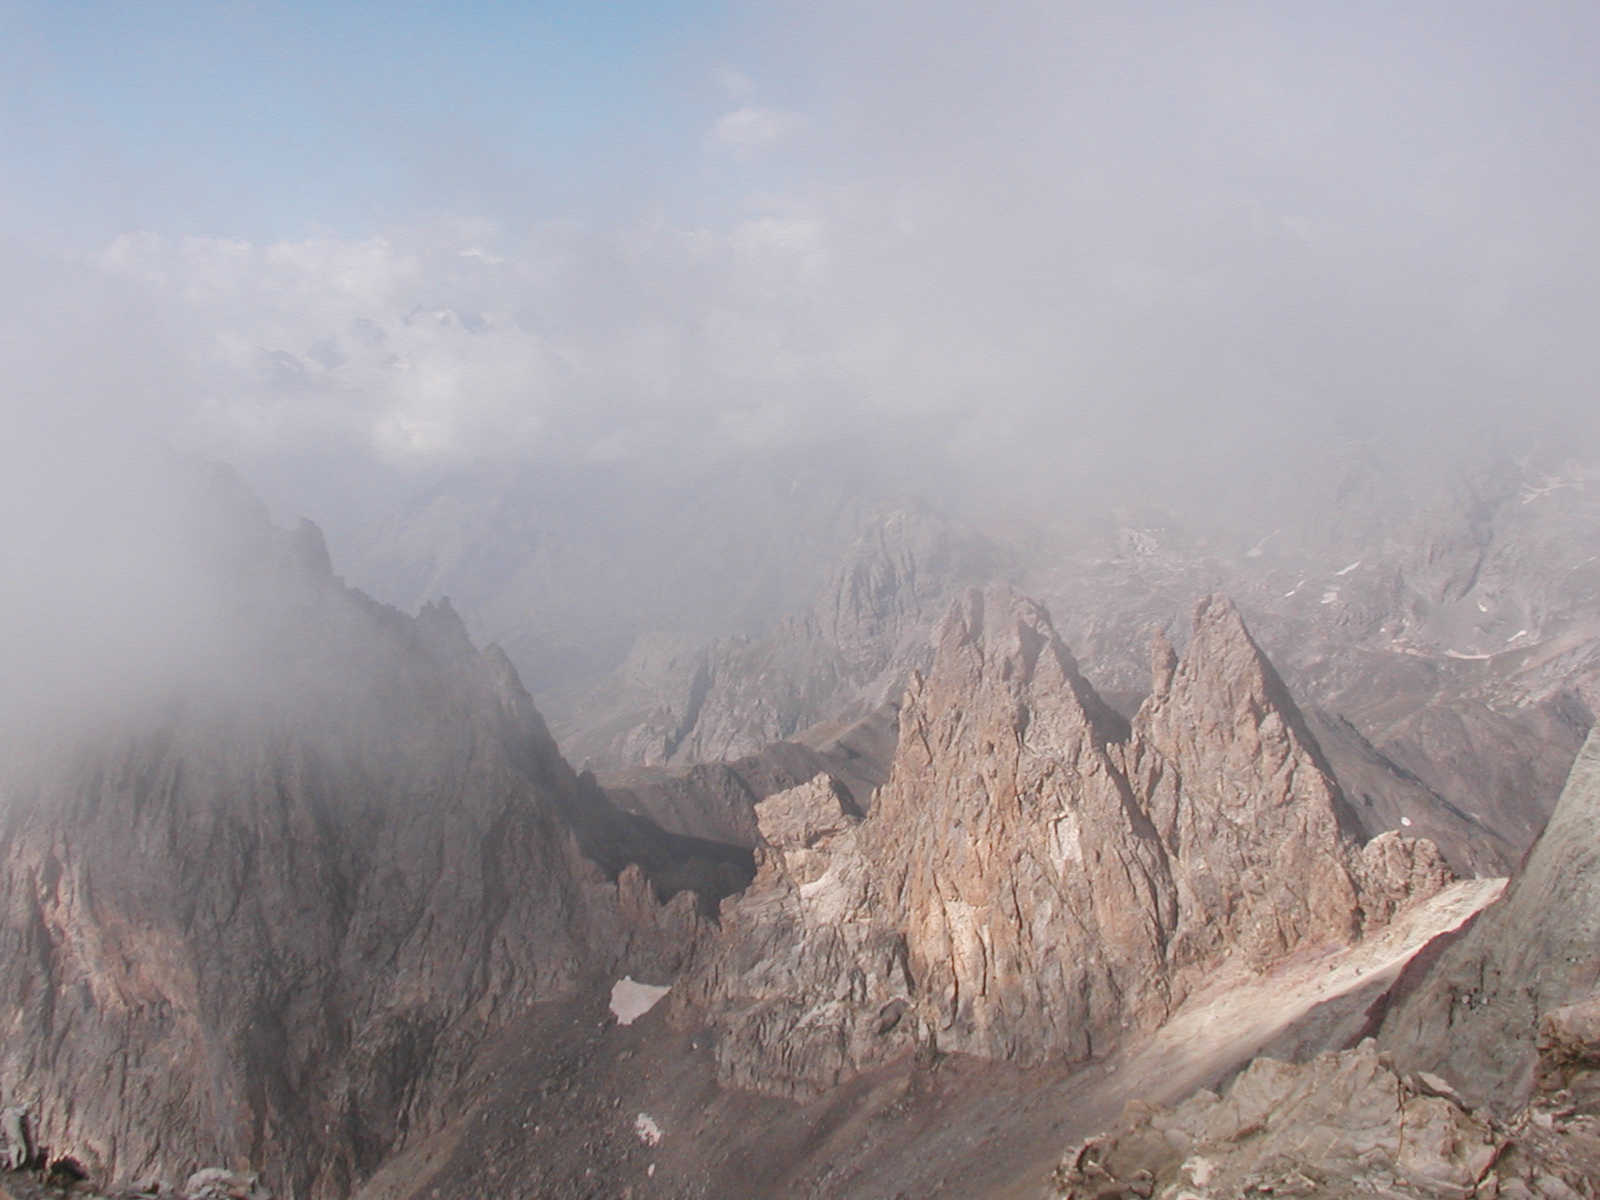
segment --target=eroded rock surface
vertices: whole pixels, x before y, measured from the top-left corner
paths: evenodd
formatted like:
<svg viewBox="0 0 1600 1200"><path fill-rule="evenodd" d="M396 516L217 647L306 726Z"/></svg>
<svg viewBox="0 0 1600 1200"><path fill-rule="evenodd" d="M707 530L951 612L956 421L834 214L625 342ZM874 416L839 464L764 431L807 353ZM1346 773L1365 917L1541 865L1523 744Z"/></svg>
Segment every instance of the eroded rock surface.
<svg viewBox="0 0 1600 1200"><path fill-rule="evenodd" d="M768 798L755 807L764 841L757 876L745 897L724 904L717 952L693 986L690 998L710 1008L720 1035L716 1047L719 1077L730 1086L795 1095L822 1090L906 1042L914 1027L905 1017L914 997L904 938L882 915L873 864L862 851L860 813L829 777L823 776Z"/></svg>
<svg viewBox="0 0 1600 1200"><path fill-rule="evenodd" d="M1047 1194L1057 1200L1120 1195L1220 1198L1263 1194L1565 1200L1600 1195L1600 990L1596 989L1595 887L1600 887L1600 854L1595 807L1600 801L1600 738L1592 733L1572 770L1550 826L1503 897L1437 940L1442 950L1414 957L1396 989L1403 999L1389 1010L1380 1037L1300 1065L1257 1057L1220 1096L1203 1090L1169 1111L1131 1102L1120 1123L1068 1151ZM1414 875L1418 858L1378 839L1363 852L1394 880Z"/></svg>
<svg viewBox="0 0 1600 1200"><path fill-rule="evenodd" d="M1447 1080L1429 1072L1405 1073L1373 1040L1296 1065L1265 1057L1255 1059L1220 1095L1203 1089L1171 1110L1130 1102L1120 1122L1068 1150L1045 1193L1046 1200L1133 1195L1218 1200L1264 1195L1334 1197L1383 1196L1439 1200L1589 1200L1600 1193L1600 1094L1595 1085L1600 1049L1592 1006L1553 1012L1542 1025L1537 1086L1527 1105L1503 1115L1472 1107Z"/></svg>

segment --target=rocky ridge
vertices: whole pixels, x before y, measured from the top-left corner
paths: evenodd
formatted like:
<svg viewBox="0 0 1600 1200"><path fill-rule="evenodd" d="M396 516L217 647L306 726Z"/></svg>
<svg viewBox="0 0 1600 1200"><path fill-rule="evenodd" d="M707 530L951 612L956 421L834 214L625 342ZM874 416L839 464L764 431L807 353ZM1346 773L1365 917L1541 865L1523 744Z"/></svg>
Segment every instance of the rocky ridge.
<svg viewBox="0 0 1600 1200"><path fill-rule="evenodd" d="M1596 805L1600 802L1600 734L1591 733L1578 756L1548 827L1500 900L1440 937L1407 965L1396 985L1369 1010L1367 1028L1378 1036L1298 1065L1261 1056L1220 1094L1204 1090L1170 1109L1131 1103L1120 1122L1068 1150L1046 1195L1059 1199L1110 1195L1222 1197L1278 1195L1585 1199L1600 1194L1600 1001L1595 888L1600 887Z"/></svg>
<svg viewBox="0 0 1600 1200"><path fill-rule="evenodd" d="M143 1183L218 1162L240 1179L262 1167L280 1195L334 1197L367 1182L374 1196L583 1193L596 1173L674 1197L705 1196L692 1138L683 1138L674 1182L633 1128L631 1097L672 1090L683 1132L699 1108L760 1112L776 1129L805 1111L812 1144L851 1110L863 1161L874 1129L944 1105L960 1072L979 1091L988 1071L1071 1071L1122 1061L1224 986L1336 975L1342 947L1373 947L1431 898L1447 900L1449 870L1431 844L1373 827L1340 785L1316 715L1301 712L1230 602L1212 596L1181 633L1183 654L1156 636L1148 695L1125 717L1093 688L1041 607L1000 589L966 595L949 612L925 671L910 672L889 774L840 786L837 728L677 792L611 791L567 767L504 656L476 650L447 603L411 619L342 587L313 526L288 535L248 518L242 610L255 634L226 657L242 684L212 680L139 723L7 764L0 841L0 960L25 966L0 985L0 1099L28 1111L41 1144L104 1178ZM1200 1097L1156 1132L1187 1158L1089 1171L1106 1158L1075 1159L1070 1186L1207 1190L1428 1186L1447 1196L1485 1185L1477 1147L1501 1137L1495 1187L1582 1188L1559 1154L1581 1163L1596 1052L1587 931L1561 914L1588 911L1588 802L1579 798L1532 861L1517 919L1487 917L1444 950L1439 973L1402 981L1375 969L1283 1034L1298 1050L1341 1044L1392 995L1392 1029L1413 1018L1438 1036L1440 995L1472 1053L1543 1099L1508 1116L1469 1111L1449 1082L1363 1047L1303 1067L1253 1066L1221 1101ZM598 997L622 970L674 986L675 1029L630 1037L607 1025ZM1351 1157L1283 1159L1295 1130L1327 1128L1338 1097L1366 1140ZM887 624L862 633L864 679L883 662L884 629L920 632L923 608L889 606ZM832 1168L839 1143L811 1162L807 1195L850 1196ZM1217 1143L1208 1182L1183 1169L1194 1146ZM508 1157L477 1165L491 1114ZM691 893L722 902L720 930L706 929ZM1524 923L1549 963L1515 957ZM528 1056L515 1071L486 1048L503 1042ZM695 814L705 789L725 788L720 810ZM633 1078L635 1057L676 1080ZM754 883L745 857L718 838L756 846ZM790 1195L772 1172L761 1195Z"/></svg>
<svg viewBox="0 0 1600 1200"><path fill-rule="evenodd" d="M1544 826L1600 694L1600 630L1587 611L1596 569L1589 548L1600 522L1594 470L1576 462L1507 458L1458 475L1409 475L1364 447L1298 469L1284 494L1232 514L1177 513L1154 507L1044 515L988 543L913 504L892 505L865 519L856 545L832 570L816 601L763 637L709 639L701 632L640 634L627 661L612 674L541 697L569 756L602 772L649 763L681 767L750 755L774 740L800 738L810 722L850 720L903 687L911 669L926 670L943 607L960 588L1007 579L1061 616L1061 631L1103 699L1129 717L1149 692L1148 629L1160 626L1181 648L1194 595L1230 594L1293 689L1364 839L1391 829L1434 841L1459 873L1496 876L1513 870Z"/></svg>
<svg viewBox="0 0 1600 1200"><path fill-rule="evenodd" d="M929 675L914 677L904 699L899 745L888 780L862 818L822 779L758 804L764 840L756 882L743 896L724 903L721 932L686 995L718 1030L721 1077L760 1090L805 1096L915 1045L1021 1063L1088 1060L1159 1024L1210 973L1229 960L1262 967L1304 947L1345 944L1386 922L1398 906L1438 890L1452 875L1431 843L1391 836L1358 845L1339 794L1298 711L1231 604L1217 596L1200 604L1184 659L1157 640L1155 690L1130 724L1099 700L1038 605L1003 590L970 593L950 611Z"/></svg>
<svg viewBox="0 0 1600 1200"><path fill-rule="evenodd" d="M403 1137L439 1119L439 1103L484 1039L533 1004L565 996L623 965L644 978L674 972L700 930L694 886L711 902L746 881L745 851L673 836L611 807L601 791L567 767L504 655L475 649L449 605L429 605L414 619L374 602L336 579L315 526L281 532L233 480L211 478L198 498L220 528L216 579L235 616L226 638L207 648L215 670L181 681L164 703L38 746L9 747L0 797L0 1098L25 1112L39 1156L122 1186L180 1182L200 1168L258 1170L279 1197L344 1198Z"/></svg>

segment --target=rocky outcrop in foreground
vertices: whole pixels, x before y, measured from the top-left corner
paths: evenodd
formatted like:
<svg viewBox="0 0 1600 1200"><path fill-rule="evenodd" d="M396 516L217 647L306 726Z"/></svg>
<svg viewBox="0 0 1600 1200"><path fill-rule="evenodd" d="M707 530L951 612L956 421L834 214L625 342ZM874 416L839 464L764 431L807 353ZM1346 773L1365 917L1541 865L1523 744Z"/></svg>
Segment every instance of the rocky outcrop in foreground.
<svg viewBox="0 0 1600 1200"><path fill-rule="evenodd" d="M719 1030L717 1053L722 1079L759 1090L804 1096L918 1044L1020 1063L1087 1060L1159 1025L1186 995L1226 961L1260 968L1302 949L1348 943L1387 921L1398 906L1436 891L1452 876L1432 844L1393 836L1359 846L1344 819L1343 800L1291 698L1225 598L1202 601L1184 659L1157 640L1154 690L1130 725L1099 700L1038 605L1002 590L970 593L949 613L932 669L906 691L892 773L862 818L820 780L765 800L757 809L765 842L756 884L723 907L723 930L686 994Z"/></svg>
<svg viewBox="0 0 1600 1200"><path fill-rule="evenodd" d="M1593 1198L1600 1175L1600 1114L1591 1089L1577 1102L1567 1088L1539 1093L1528 1107L1503 1120L1470 1108L1446 1081L1430 1073L1403 1074L1370 1038L1351 1050L1327 1053L1301 1066L1259 1057L1219 1095L1205 1089L1170 1111L1132 1103L1117 1126L1067 1151L1044 1200L1166 1196L1203 1200L1267 1195L1342 1198L1385 1196L1424 1200ZM1581 1052L1591 1078L1600 1043L1585 1039Z"/></svg>
<svg viewBox="0 0 1600 1200"><path fill-rule="evenodd" d="M1600 986L1600 799L1600 734L1591 733L1573 766L1551 822L1504 898L1443 952L1408 1000L1387 1016L1379 1042L1409 1068L1433 1070L1447 1077L1468 1097L1504 1108L1521 1104L1534 1086L1538 1060L1536 1038L1541 1022L1551 1011L1589 1000Z"/></svg>

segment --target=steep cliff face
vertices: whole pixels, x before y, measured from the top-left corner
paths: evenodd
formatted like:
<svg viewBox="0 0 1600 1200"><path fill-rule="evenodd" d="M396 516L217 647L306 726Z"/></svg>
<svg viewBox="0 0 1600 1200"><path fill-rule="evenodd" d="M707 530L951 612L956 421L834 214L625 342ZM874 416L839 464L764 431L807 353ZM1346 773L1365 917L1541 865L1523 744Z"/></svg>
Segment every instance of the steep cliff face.
<svg viewBox="0 0 1600 1200"><path fill-rule="evenodd" d="M826 842L824 859L797 859L768 840L767 861L749 893L724 905L724 926L701 985L713 1023L721 1029L724 1074L770 1090L805 1092L900 1050L911 1040L1013 1062L1089 1058L1159 1024L1192 988L1227 961L1258 969L1301 948L1348 942L1387 920L1398 904L1433 893L1452 876L1432 845L1388 836L1362 848L1340 823L1343 802L1297 709L1229 603L1218 597L1201 603L1183 662L1157 641L1157 688L1129 726L1095 695L1039 606L1003 591L969 592L945 621L935 664L906 691L894 767L866 817ZM839 992L838 930L878 950L853 993ZM826 1041L818 1026L834 1030L827 1055L804 1049ZM757 916L768 908L794 915L781 925ZM756 976L773 960L785 963L782 978ZM837 1003L827 1011L804 1000L825 994ZM766 941L758 956L748 946L757 927ZM758 807L799 802L787 792Z"/></svg>
<svg viewBox="0 0 1600 1200"><path fill-rule="evenodd" d="M1080 1059L1106 1048L1124 1022L1167 1010L1163 945L1176 917L1167 855L1117 761L1125 726L1097 700L1037 605L1003 594L971 592L944 627L935 668L908 690L902 715L901 749L873 811L871 841L890 910L903 925L925 1015L942 1046L997 1057L1037 1058L1052 1049Z"/></svg>
<svg viewBox="0 0 1600 1200"><path fill-rule="evenodd" d="M768 798L757 806L764 843L757 878L744 899L724 905L720 950L695 984L699 996L717 1012L719 1077L729 1085L755 1091L798 1093L830 1087L858 1068L905 1044L916 1030L906 1016L914 994L904 939L892 921L885 920L874 862L863 852L860 814L829 778L823 777Z"/></svg>
<svg viewBox="0 0 1600 1200"><path fill-rule="evenodd" d="M1171 856L1181 915L1173 930L1172 961L1206 963L1231 950L1258 962L1267 962L1306 942L1349 940L1358 933L1363 918L1355 873L1340 826L1345 803L1298 711L1279 678L1249 636L1232 604L1213 597L1197 607L1188 652L1181 662L1159 634L1154 645L1151 694L1138 713L1126 761L1160 839Z"/></svg>
<svg viewBox="0 0 1600 1200"><path fill-rule="evenodd" d="M685 893L663 909L636 866L613 881L579 849L660 867L654 892L672 892L674 868L714 876L739 855L704 854L605 808L604 797L568 769L504 656L476 651L449 606L430 606L412 620L335 580L314 526L292 536L273 529L249 499L224 489L204 497L236 526L216 580L231 612L226 634L206 648L214 669L178 680L160 705L114 714L47 744L12 748L0 792L0 1086L5 1104L26 1106L36 1142L104 1179L148 1185L210 1164L263 1169L280 1197L344 1197L410 1127L433 1120L433 1107L483 1036L540 1000L562 995L615 961L643 971L670 969L695 933L694 896Z"/></svg>
<svg viewBox="0 0 1600 1200"><path fill-rule="evenodd" d="M1576 761L1549 825L1503 899L1444 950L1408 1000L1387 1016L1379 1040L1402 1064L1444 1074L1468 1097L1506 1107L1525 1101L1535 1082L1539 1022L1555 1009L1593 1001L1600 979L1600 735L1591 732Z"/></svg>

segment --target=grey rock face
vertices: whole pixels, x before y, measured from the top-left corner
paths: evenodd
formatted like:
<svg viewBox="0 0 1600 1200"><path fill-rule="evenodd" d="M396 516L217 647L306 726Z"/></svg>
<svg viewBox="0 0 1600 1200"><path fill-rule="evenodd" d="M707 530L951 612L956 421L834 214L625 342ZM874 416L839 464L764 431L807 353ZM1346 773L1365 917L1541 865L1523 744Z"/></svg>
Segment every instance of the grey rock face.
<svg viewBox="0 0 1600 1200"><path fill-rule="evenodd" d="M1494 1162L1503 1140L1491 1124L1444 1097L1429 1094L1421 1082L1401 1078L1369 1039L1353 1050L1324 1055L1298 1066L1258 1057L1220 1096L1204 1090L1168 1113L1135 1104L1119 1126L1068 1151L1047 1194L1053 1200L1077 1200L1115 1194L1155 1195L1182 1190L1197 1200L1259 1192L1275 1195L1350 1197L1373 1194L1412 1197L1469 1196Z"/></svg>
<svg viewBox="0 0 1600 1200"><path fill-rule="evenodd" d="M1407 899L1431 894L1452 877L1430 844L1391 837L1361 848L1340 822L1342 800L1292 702L1228 602L1217 597L1199 606L1188 652L1181 662L1159 641L1156 689L1129 727L1094 694L1039 606L1003 591L968 594L945 620L935 665L905 693L899 746L888 781L862 821L828 806L819 782L762 802L763 865L751 890L723 906L723 925L696 987L716 1028L724 1078L763 1090L804 1094L918 1042L1019 1063L1088 1059L1157 1024L1210 972L1229 959L1259 968L1304 947L1344 943L1381 924Z"/></svg>
<svg viewBox="0 0 1600 1200"><path fill-rule="evenodd" d="M1504 897L1446 949L1409 1000L1388 1015L1379 1038L1401 1063L1446 1075L1467 1097L1506 1106L1523 1102L1534 1085L1537 1034L1541 1019L1555 1010L1590 1000L1600 979L1600 813L1600 736L1592 733L1575 762L1550 824Z"/></svg>
<svg viewBox="0 0 1600 1200"><path fill-rule="evenodd" d="M1429 1071L1408 1071L1371 1039L1298 1065L1259 1056L1218 1095L1204 1089L1169 1111L1136 1100L1113 1126L1068 1150L1045 1193L1048 1200L1078 1200L1107 1195L1190 1195L1196 1200L1254 1194L1348 1197L1379 1195L1435 1200L1441 1197L1594 1197L1600 1178L1600 1003L1592 998L1546 1011L1538 1027L1537 1058L1530 1091L1515 1107L1477 1107L1446 1079ZM1455 1065L1458 1076L1484 1065L1476 1054Z"/></svg>
<svg viewBox="0 0 1600 1200"><path fill-rule="evenodd" d="M809 783L765 799L757 807L764 844L758 876L744 898L724 904L718 951L687 992L690 999L716 1015L718 1078L735 1087L797 1096L823 1090L908 1041L913 1022L902 1019L912 1004L913 988L902 937L880 912L873 865L862 851L859 813L828 778L821 776Z"/></svg>
<svg viewBox="0 0 1600 1200"><path fill-rule="evenodd" d="M568 769L503 656L476 651L448 606L429 606L414 620L343 587L300 535L280 535L246 506L237 519L251 535L218 576L238 619L214 652L223 669L184 681L161 706L11 753L0 788L0 1097L28 1108L41 1152L73 1159L98 1180L145 1185L213 1166L265 1172L279 1197L345 1197L408 1129L434 1121L439 1097L482 1038L539 1000L560 996L618 961L645 975L673 969L699 927L691 893L660 906L674 882L624 870L615 883L579 847L670 868L680 847L604 809L604 797Z"/></svg>
<svg viewBox="0 0 1600 1200"><path fill-rule="evenodd" d="M34 1159L34 1149L28 1126L28 1112L25 1107L14 1105L0 1111L0 1151L4 1152L0 1159L6 1168L13 1171L20 1170Z"/></svg>

